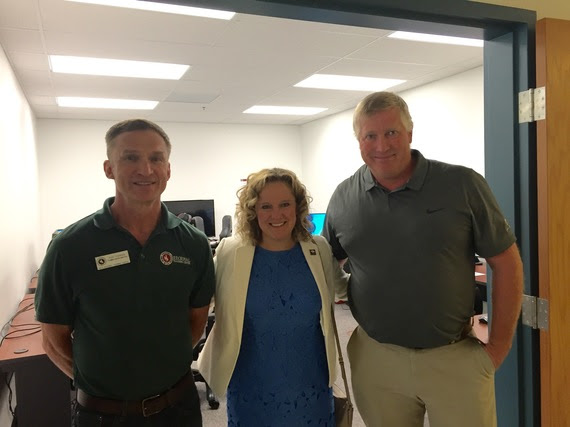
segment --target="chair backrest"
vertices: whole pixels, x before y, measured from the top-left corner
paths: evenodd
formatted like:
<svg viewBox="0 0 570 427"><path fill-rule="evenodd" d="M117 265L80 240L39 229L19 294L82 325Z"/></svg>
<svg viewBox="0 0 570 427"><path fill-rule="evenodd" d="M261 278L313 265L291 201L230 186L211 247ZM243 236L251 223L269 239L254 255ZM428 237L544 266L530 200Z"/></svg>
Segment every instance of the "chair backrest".
<svg viewBox="0 0 570 427"><path fill-rule="evenodd" d="M177 217L181 219L190 223L192 218L193 217L189 214L184 212L177 215Z"/></svg>
<svg viewBox="0 0 570 427"><path fill-rule="evenodd" d="M205 229L204 222L203 218L200 216L191 216L190 214L186 213L181 213L177 215L177 217L183 220L188 222L196 228L202 232L205 233Z"/></svg>
<svg viewBox="0 0 570 427"><path fill-rule="evenodd" d="M233 231L232 226L232 219L231 215L226 215L222 217L222 228L219 237L220 242L223 238L231 236Z"/></svg>
<svg viewBox="0 0 570 427"><path fill-rule="evenodd" d="M191 220L191 224L193 225L199 230L205 234L205 230L204 221L202 217L200 216L193 216Z"/></svg>

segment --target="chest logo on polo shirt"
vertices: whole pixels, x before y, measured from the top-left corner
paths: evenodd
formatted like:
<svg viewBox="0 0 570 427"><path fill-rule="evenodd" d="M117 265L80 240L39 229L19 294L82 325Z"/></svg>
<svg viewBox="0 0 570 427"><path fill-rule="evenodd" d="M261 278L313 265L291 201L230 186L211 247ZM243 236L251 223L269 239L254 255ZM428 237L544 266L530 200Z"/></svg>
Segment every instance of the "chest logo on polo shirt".
<svg viewBox="0 0 570 427"><path fill-rule="evenodd" d="M169 265L172 264L173 260L172 254L169 252L165 251L160 254L160 258L161 262L165 265Z"/></svg>
<svg viewBox="0 0 570 427"><path fill-rule="evenodd" d="M172 264L173 263L185 264L189 265L191 264L191 260L189 258L181 256L176 256L167 251L163 251L160 255L160 259L163 264L167 266Z"/></svg>

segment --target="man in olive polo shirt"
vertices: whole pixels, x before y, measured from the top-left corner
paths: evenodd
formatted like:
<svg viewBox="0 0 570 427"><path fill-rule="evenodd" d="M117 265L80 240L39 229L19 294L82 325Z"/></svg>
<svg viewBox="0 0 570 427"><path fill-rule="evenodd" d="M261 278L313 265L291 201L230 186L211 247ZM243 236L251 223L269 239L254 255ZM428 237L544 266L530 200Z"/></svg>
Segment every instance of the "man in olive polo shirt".
<svg viewBox="0 0 570 427"><path fill-rule="evenodd" d="M350 308L359 326L350 338L348 349L356 404L366 424L370 426L422 426L427 411L431 427L462 426L490 427L496 425L494 386L494 373L508 354L520 309L522 294L522 266L514 236L484 178L469 168L426 159L411 146L413 124L405 101L394 93L378 92L365 97L355 109L353 125L365 165L337 187L328 205L324 235L331 244L335 258L349 261L351 276L348 292ZM485 258L493 271L493 322L488 343L482 344L470 333L474 304L474 253Z"/></svg>
<svg viewBox="0 0 570 427"><path fill-rule="evenodd" d="M200 404L190 368L192 361L192 348L203 332L214 287L214 271L210 245L205 235L169 212L159 199L170 177L169 157L171 149L169 138L159 126L146 120L134 119L114 124L106 134L107 156L104 166L106 177L115 181L115 196L105 201L102 209L68 227L51 241L40 270L36 298L36 313L42 327L44 349L52 361L73 380L78 392L74 420L76 426L109 425L202 426Z"/></svg>

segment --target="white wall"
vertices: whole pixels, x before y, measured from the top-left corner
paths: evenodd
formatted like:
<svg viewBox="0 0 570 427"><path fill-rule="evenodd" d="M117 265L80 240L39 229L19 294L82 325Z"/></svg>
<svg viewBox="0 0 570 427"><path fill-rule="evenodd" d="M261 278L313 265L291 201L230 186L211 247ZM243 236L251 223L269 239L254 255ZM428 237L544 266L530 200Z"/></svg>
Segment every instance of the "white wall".
<svg viewBox="0 0 570 427"><path fill-rule="evenodd" d="M30 279L39 266L41 255L39 248L39 212L34 122L34 117L24 97L3 51L0 46L0 153L2 153L2 166L0 170L0 199L2 203L0 214L0 326L5 324L14 313L25 292ZM11 417L7 409L6 388L2 382L0 389L0 427L11 426Z"/></svg>
<svg viewBox="0 0 570 427"><path fill-rule="evenodd" d="M412 147L420 150L425 157L452 163L465 165L484 175L484 116L483 93L483 68L479 67L463 73L401 93L408 104L414 124ZM303 125L301 129L303 179L313 198L312 212L324 212L333 191L340 182L351 175L363 164L358 145L352 130L352 109L341 113Z"/></svg>
<svg viewBox="0 0 570 427"><path fill-rule="evenodd" d="M174 144L171 158L172 176L162 200L215 199L216 233L222 228L220 223L222 215L234 213L237 189L243 184L239 181L250 173L264 167L281 166L294 170L304 182L313 198L312 211L325 211L329 198L339 182L351 175L362 163L357 143L352 131L352 109L302 126L218 125L204 124L161 123ZM38 157L40 178L42 247L46 248L53 230L62 228L100 208L104 199L114 194L114 183L104 177L102 165L105 155L104 133L114 122L96 121L38 119ZM471 167L484 174L483 68L475 69L402 93L409 105L414 122L413 147L417 148L427 157Z"/></svg>
<svg viewBox="0 0 570 427"><path fill-rule="evenodd" d="M158 123L165 129L173 145L171 159L172 175L162 200L215 199L216 234L221 230L221 217L226 214L233 215L235 210L236 192L248 174L265 167L281 166L301 174L301 158L300 129L296 126L222 125L203 124ZM105 198L114 195L114 183L104 176L102 164L106 157L104 135L113 122L74 120L57 120L39 119L37 124L38 134L38 155L42 214L41 223L42 247L47 247L52 233L55 229L64 227L101 208Z"/></svg>

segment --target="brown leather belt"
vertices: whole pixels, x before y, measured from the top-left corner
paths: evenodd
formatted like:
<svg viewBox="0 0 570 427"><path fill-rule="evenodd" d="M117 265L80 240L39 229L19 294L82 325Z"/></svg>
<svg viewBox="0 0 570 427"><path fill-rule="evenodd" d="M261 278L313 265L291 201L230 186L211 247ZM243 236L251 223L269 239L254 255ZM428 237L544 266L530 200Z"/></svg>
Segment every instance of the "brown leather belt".
<svg viewBox="0 0 570 427"><path fill-rule="evenodd" d="M86 409L92 411L110 415L120 415L124 416L131 415L140 415L147 417L158 413L165 409L174 405L182 399L184 393L190 385L194 383L192 372L189 372L171 388L163 393L148 397L142 400L136 401L124 401L111 399L107 399L89 395L80 389L77 392L77 402Z"/></svg>

